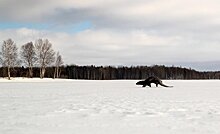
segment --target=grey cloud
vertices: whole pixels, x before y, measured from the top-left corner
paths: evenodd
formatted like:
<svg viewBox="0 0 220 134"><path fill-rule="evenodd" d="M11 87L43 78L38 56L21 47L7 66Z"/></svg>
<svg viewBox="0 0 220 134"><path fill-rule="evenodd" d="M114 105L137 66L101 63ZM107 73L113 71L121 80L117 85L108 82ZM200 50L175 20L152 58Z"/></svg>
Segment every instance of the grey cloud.
<svg viewBox="0 0 220 134"><path fill-rule="evenodd" d="M51 24L50 30L56 27L76 24L81 22L88 21L94 26L87 31L82 31L78 33L74 34L65 33L65 31L55 32L45 31L44 37L50 39L54 44L57 50L61 50L61 53L65 53L64 57L68 63L89 64L146 64L169 63L178 63L179 61L183 63L189 63L207 61L218 61L220 45L219 33L220 27L220 2L216 0L209 1L193 0L172 0L168 1L158 0L119 0L115 1L89 0L76 1L68 0L64 2L60 0L50 0L46 2L42 0L22 0L18 1L12 0L4 0L0 2L0 21L26 22L30 23L34 22L47 23ZM12 33L4 31L0 32L0 37L13 37L17 40L22 43L35 37L42 37L40 31L37 31L36 35L30 37L24 34L30 29L24 29L18 33ZM147 60L144 58L150 56Z"/></svg>
<svg viewBox="0 0 220 134"><path fill-rule="evenodd" d="M191 45L191 46L184 45L185 42L180 38L172 37L167 38L165 37L161 38L160 36L156 37L150 37L142 31L140 32L118 33L118 32L102 30L100 31L93 30L86 31L72 35L65 33L57 33L46 31L43 34L41 31L37 31L29 29L20 29L16 30L7 30L0 32L0 37L6 39L10 37L16 42L19 47L26 42L33 41L38 38L48 38L53 45L55 50L59 50L63 56L66 64L71 64L88 65L92 64L99 65L150 65L155 64L178 65L187 65L191 67L198 67L198 65L202 65L199 69L204 69L204 64L201 64L203 61L207 61L212 60L218 61L219 53L217 48L220 48L217 46L211 48L208 46L199 47ZM149 40L151 40L151 43L147 42L142 44L141 43L142 38ZM162 43L154 43L159 41L160 39ZM199 64L191 64L197 62L201 63ZM206 66L207 68L211 66ZM176 45L169 45L174 44Z"/></svg>
<svg viewBox="0 0 220 134"><path fill-rule="evenodd" d="M3 21L11 20L12 21L40 22L49 23L54 23L58 25L65 25L89 20L94 24L95 28L101 29L105 28L114 29L124 30L135 29L143 29L147 31L152 30L159 32L181 32L192 31L198 29L206 29L210 30L219 27L220 21L215 18L220 16L219 2L215 0L214 1L200 2L199 0L191 1L177 1L172 0L167 2L160 0L153 1L139 0L135 1L127 0L107 1L97 0L91 0L89 1L85 0L81 2L79 1L66 1L64 2L60 0L55 1L51 0L46 2L42 0L34 1L36 0L22 0L18 1L12 0L3 0L0 4L0 15L5 17L0 18Z"/></svg>

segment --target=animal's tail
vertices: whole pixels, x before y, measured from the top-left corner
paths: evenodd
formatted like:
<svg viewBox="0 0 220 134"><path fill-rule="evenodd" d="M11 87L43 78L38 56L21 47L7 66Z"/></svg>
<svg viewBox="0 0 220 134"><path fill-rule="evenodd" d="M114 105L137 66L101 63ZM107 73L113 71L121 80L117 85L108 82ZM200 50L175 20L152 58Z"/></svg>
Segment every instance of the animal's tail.
<svg viewBox="0 0 220 134"><path fill-rule="evenodd" d="M166 87L170 87L170 88L174 86L168 86L162 83L160 83L160 85Z"/></svg>

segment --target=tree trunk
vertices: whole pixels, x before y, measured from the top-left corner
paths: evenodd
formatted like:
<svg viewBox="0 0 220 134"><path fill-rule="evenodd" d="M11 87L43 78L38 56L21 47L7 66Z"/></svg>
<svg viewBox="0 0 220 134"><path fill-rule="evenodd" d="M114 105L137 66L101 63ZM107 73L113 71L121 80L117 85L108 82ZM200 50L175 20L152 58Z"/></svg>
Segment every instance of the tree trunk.
<svg viewBox="0 0 220 134"><path fill-rule="evenodd" d="M41 79L43 79L45 74L45 70L46 71L44 67L43 67L41 71Z"/></svg>
<svg viewBox="0 0 220 134"><path fill-rule="evenodd" d="M59 78L59 67L57 65L56 74L57 76L55 77Z"/></svg>
<svg viewBox="0 0 220 134"><path fill-rule="evenodd" d="M57 69L58 68L54 67L55 69L54 74L54 78L55 80L56 76Z"/></svg>
<svg viewBox="0 0 220 134"><path fill-rule="evenodd" d="M61 69L59 67L59 71L58 76L60 79L61 75Z"/></svg>
<svg viewBox="0 0 220 134"><path fill-rule="evenodd" d="M42 66L40 69L40 78L42 78Z"/></svg>
<svg viewBox="0 0 220 134"><path fill-rule="evenodd" d="M8 80L12 79L10 77L10 67L8 65Z"/></svg>
<svg viewBox="0 0 220 134"><path fill-rule="evenodd" d="M44 68L46 67L41 67L40 70L40 78L43 79L45 74L46 69Z"/></svg>
<svg viewBox="0 0 220 134"><path fill-rule="evenodd" d="M29 77L32 78L33 78L33 72L32 67L29 67Z"/></svg>

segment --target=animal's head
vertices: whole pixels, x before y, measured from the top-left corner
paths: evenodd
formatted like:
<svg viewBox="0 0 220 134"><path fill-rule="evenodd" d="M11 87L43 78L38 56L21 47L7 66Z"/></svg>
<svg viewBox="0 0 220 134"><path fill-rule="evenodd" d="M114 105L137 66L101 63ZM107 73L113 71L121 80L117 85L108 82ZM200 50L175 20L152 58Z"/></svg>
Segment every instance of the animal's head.
<svg viewBox="0 0 220 134"><path fill-rule="evenodd" d="M144 85L144 82L146 81L139 81L135 84L138 85Z"/></svg>

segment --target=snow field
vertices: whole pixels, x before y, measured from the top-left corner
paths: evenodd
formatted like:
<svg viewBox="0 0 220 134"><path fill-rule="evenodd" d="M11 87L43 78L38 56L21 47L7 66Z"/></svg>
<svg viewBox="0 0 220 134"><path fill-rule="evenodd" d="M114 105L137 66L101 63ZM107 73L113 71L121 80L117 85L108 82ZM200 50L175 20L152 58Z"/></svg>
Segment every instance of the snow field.
<svg viewBox="0 0 220 134"><path fill-rule="evenodd" d="M175 86L172 88L157 87L148 88L144 88L134 85L138 80L122 80L100 81L77 80L27 79L15 79L10 81L1 78L0 83L0 133L5 134L82 134L141 134L145 133L156 134L219 134L220 132L220 80L163 80L165 84Z"/></svg>

